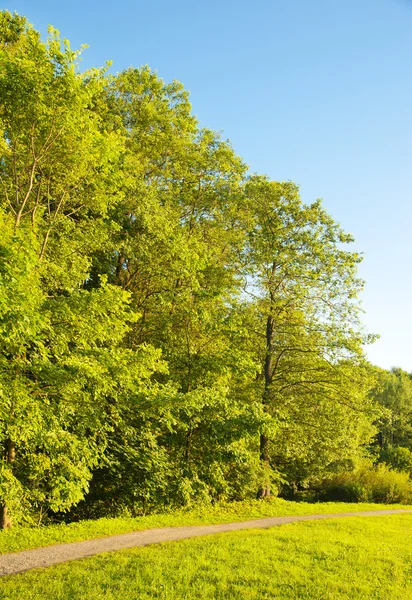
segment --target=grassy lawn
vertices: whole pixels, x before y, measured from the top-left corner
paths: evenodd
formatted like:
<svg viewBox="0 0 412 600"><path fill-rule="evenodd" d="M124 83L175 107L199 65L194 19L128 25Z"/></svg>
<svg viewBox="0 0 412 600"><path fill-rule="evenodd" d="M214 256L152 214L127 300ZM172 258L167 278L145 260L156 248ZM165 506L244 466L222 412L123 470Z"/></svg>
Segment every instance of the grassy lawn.
<svg viewBox="0 0 412 600"><path fill-rule="evenodd" d="M103 555L38 571L34 571L1 579L0 598L6 600L38 600L48 598L55 600L142 600L151 599L174 600L219 600L308 599L324 600L357 599L405 600L412 599L412 515L395 515L383 517L334 519L329 521L296 523L267 530L254 530L228 533Z"/></svg>
<svg viewBox="0 0 412 600"><path fill-rule="evenodd" d="M403 505L362 504L336 503L319 503L313 504L292 502L280 499L275 499L264 501L252 501L221 504L199 508L190 511L186 510L172 513L133 518L124 518L102 519L69 524L54 525L35 528L16 527L9 531L0 531L0 554L59 543L77 541L113 535L151 528L220 523L275 516L298 515L308 515L318 513L330 513L393 509L398 508L403 509L412 507Z"/></svg>

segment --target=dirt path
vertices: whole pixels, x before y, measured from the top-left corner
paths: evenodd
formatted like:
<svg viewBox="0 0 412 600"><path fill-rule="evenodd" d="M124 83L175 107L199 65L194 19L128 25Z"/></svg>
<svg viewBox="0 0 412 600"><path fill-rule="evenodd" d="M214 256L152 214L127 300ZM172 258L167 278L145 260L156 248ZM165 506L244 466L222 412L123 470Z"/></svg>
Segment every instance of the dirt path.
<svg viewBox="0 0 412 600"><path fill-rule="evenodd" d="M363 517L397 514L412 513L412 510L390 510L325 514L319 514L304 516L286 516L265 518L240 522L210 525L175 527L153 529L134 532L102 538L38 548L0 556L0 576L15 574L32 569L41 568L106 552L148 545L225 532L257 528L266 528L294 522L342 517L365 516Z"/></svg>

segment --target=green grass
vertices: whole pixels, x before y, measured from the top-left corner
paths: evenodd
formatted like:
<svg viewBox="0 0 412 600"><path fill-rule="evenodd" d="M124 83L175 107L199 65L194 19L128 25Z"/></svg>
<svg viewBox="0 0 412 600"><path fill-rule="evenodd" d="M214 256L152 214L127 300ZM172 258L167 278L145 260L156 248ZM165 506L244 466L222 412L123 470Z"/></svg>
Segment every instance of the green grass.
<svg viewBox="0 0 412 600"><path fill-rule="evenodd" d="M56 600L145 600L151 599L172 600L234 600L297 599L330 600L353 599L412 600L412 515L393 515L383 517L334 519L326 521L289 524L269 530L252 530L222 534L102 555L42 570L30 572L1 579L0 600L42 600L47 597Z"/></svg>
<svg viewBox="0 0 412 600"><path fill-rule="evenodd" d="M375 510L382 510L390 508L412 508L404 505L361 504L335 503L319 503L313 504L292 502L279 499L264 501L250 501L201 507L190 511L186 510L167 514L162 514L133 518L124 518L102 519L69 524L54 525L35 528L21 527L16 527L8 531L0 531L0 554L59 543L78 541L130 532L140 530L161 527L169 527L220 523L265 517L289 515L306 515L318 513L330 513Z"/></svg>

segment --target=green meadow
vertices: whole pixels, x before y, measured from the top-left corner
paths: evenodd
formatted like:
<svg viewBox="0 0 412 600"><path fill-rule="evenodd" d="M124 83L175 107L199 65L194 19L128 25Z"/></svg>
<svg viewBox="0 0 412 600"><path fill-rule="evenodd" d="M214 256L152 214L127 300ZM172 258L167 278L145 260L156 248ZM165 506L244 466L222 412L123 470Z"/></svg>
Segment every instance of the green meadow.
<svg viewBox="0 0 412 600"><path fill-rule="evenodd" d="M57 600L142 600L158 598L164 600L212 600L313 599L319 600L356 599L406 600L412 598L412 547L410 543L412 524L412 515L393 515L382 517L356 517L290 524L268 530L253 530L217 535L102 555L46 569L8 577L2 580L0 598L10 600L38 600L46 598Z"/></svg>

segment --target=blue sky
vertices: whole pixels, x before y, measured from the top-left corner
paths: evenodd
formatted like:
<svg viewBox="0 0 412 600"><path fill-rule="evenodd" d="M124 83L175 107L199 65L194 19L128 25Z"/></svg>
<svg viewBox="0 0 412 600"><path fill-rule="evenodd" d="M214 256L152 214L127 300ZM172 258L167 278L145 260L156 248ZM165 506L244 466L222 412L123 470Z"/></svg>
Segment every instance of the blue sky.
<svg viewBox="0 0 412 600"><path fill-rule="evenodd" d="M130 66L149 65L165 80L178 79L190 90L193 109L202 124L221 131L254 172L264 173L276 180L294 180L300 185L303 199L308 202L321 196L327 209L356 239L356 248L366 254L360 273L367 283L363 297L366 328L382 337L367 351L371 361L383 367L399 366L412 371L412 274L412 182L412 0L264 0L246 1L124 0L113 2L105 0L7 0L2 7L25 15L44 34L50 22L76 47L84 43L90 44L83 58L84 67L97 66L112 59L114 72Z"/></svg>

